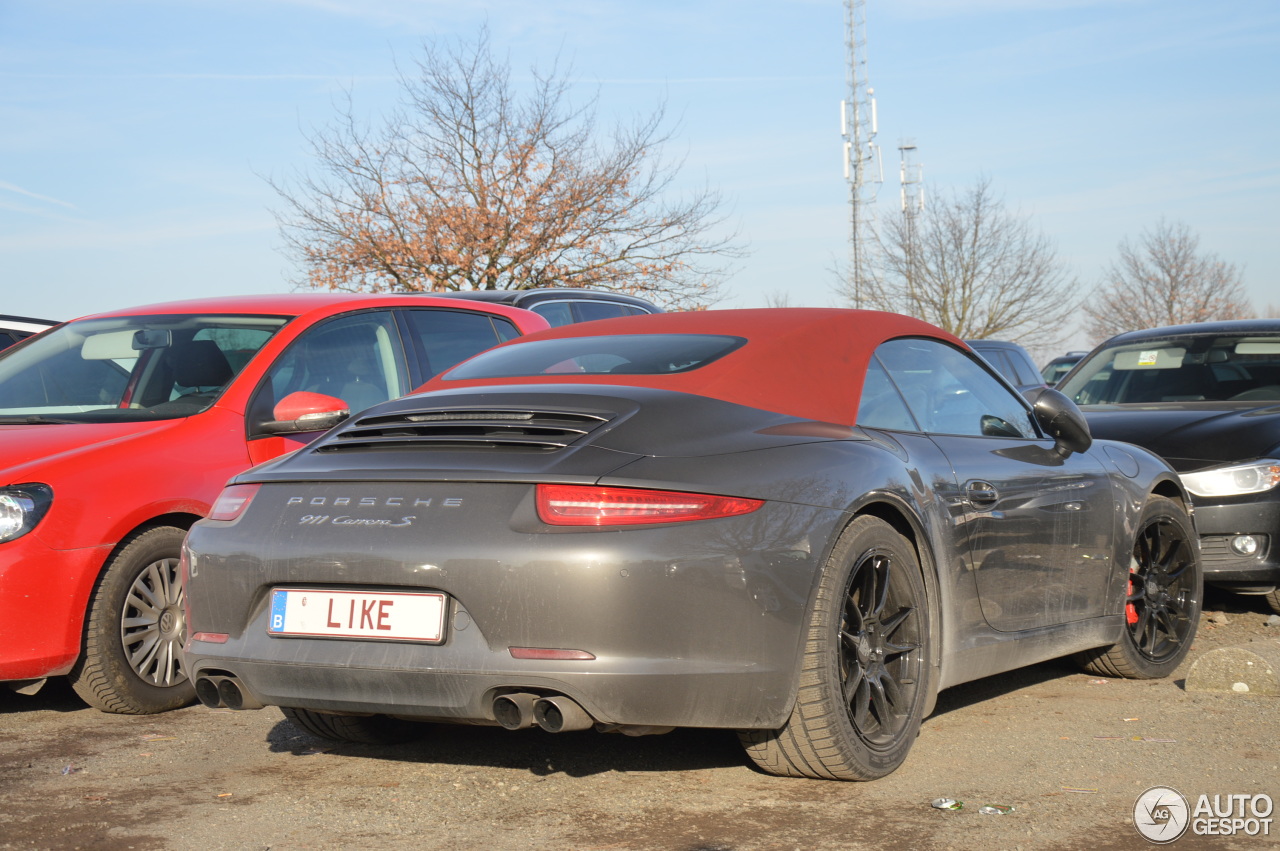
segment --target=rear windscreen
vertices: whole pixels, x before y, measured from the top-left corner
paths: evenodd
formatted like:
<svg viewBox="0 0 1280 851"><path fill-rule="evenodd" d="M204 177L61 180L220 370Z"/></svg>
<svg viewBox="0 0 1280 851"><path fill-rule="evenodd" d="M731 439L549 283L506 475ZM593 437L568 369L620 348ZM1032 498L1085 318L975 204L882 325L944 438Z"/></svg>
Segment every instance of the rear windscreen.
<svg viewBox="0 0 1280 851"><path fill-rule="evenodd" d="M747 342L744 338L732 336L683 334L638 334L631 335L576 337L520 342L481 354L446 373L442 378L449 380L567 375L660 375L686 372L706 365L739 348Z"/></svg>

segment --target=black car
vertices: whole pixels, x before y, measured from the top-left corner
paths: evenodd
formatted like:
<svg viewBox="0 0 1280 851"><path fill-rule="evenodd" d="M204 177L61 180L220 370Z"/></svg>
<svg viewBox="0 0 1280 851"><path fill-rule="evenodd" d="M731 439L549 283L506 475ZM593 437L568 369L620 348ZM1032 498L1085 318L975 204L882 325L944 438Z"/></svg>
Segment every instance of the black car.
<svg viewBox="0 0 1280 851"><path fill-rule="evenodd" d="M52 321L25 317L0 314L0 349L4 349L17 342L56 324Z"/></svg>
<svg viewBox="0 0 1280 851"><path fill-rule="evenodd" d="M569 288L536 288L538 289L474 290L429 294L435 297L458 298L498 303L529 310L543 317L552 327L556 327L601 319L650 314L663 312L661 308L643 299L621 293Z"/></svg>
<svg viewBox="0 0 1280 851"><path fill-rule="evenodd" d="M1041 374L1045 383L1049 386L1056 386L1088 352L1084 351L1071 351L1051 359L1041 370Z"/></svg>
<svg viewBox="0 0 1280 851"><path fill-rule="evenodd" d="M668 313L564 326L475 357L411 395L370 409L286 458L238 476L186 540L187 662L202 703L241 710L276 705L302 729L336 740L381 741L439 722L649 734L689 726L735 730L753 761L770 774L865 780L888 774L905 758L940 689L1067 654L1102 676L1165 677L1184 659L1197 626L1201 589L1198 555L1181 485L1167 464L1138 446L1091 441L1080 412L1058 392L1043 388L1033 406L952 335L910 317L856 310L766 309Z"/></svg>
<svg viewBox="0 0 1280 851"><path fill-rule="evenodd" d="M967 344L993 366L1017 389L1022 392L1038 390L1046 385L1027 350L1015 342L983 339L978 340L966 340Z"/></svg>
<svg viewBox="0 0 1280 851"><path fill-rule="evenodd" d="M1112 338L1090 353L1064 381L1060 389L1081 406L1095 437L1134 442L1164 457L1179 473L1192 498L1208 582L1245 594L1265 594L1271 607L1280 613L1280 428L1280 319L1256 319L1194 324L1130 332Z"/></svg>

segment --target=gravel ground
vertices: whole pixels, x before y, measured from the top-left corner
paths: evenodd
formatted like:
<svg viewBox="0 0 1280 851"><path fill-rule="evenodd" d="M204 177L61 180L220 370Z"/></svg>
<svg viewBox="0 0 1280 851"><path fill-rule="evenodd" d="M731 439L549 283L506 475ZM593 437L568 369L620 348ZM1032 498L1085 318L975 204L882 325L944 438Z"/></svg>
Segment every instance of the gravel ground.
<svg viewBox="0 0 1280 851"><path fill-rule="evenodd" d="M1209 594L1208 607L1226 615L1203 620L1191 657L1172 678L1156 681L1103 680L1077 672L1066 662L1048 663L944 691L905 765L887 778L863 784L773 778L750 768L731 733L688 730L638 739L589 732L557 735L479 727L437 727L424 741L399 748L334 745L299 732L274 709L238 713L194 707L153 717L108 716L88 709L59 681L32 698L0 691L0 849L407 849L540 848L718 851L762 849L1119 849L1151 847L1132 827L1136 796L1154 785L1172 786L1188 796L1263 793L1280 800L1280 697L1185 692L1183 685L1191 660L1217 647L1280 640L1261 599ZM1270 836L1184 836L1176 848L1257 849L1280 846L1279 829ZM962 800L962 811L941 811L929 805L938 796ZM1013 806L1005 816L979 813L985 803Z"/></svg>

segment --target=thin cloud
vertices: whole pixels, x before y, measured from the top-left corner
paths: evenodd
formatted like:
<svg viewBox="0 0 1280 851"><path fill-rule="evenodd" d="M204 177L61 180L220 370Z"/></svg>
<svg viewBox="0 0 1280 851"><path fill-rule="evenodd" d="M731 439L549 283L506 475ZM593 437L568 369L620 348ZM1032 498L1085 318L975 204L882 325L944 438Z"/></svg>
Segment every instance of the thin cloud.
<svg viewBox="0 0 1280 851"><path fill-rule="evenodd" d="M37 200L62 206L74 210L78 208L75 205L69 202L36 193L22 188L18 186L4 181L0 181L0 190L16 193Z"/></svg>
<svg viewBox="0 0 1280 851"><path fill-rule="evenodd" d="M575 82L588 83L649 85L662 84L754 84L780 82L791 82L814 83L829 82L829 77L812 75L802 76L773 75L771 76L715 76L693 77L605 77L601 78L581 77L573 78Z"/></svg>
<svg viewBox="0 0 1280 851"><path fill-rule="evenodd" d="M0 72L0 78L51 79L79 79L90 77L98 79L198 79L244 81L282 80L325 81L336 79L369 80L391 80L396 79L389 75L358 76L327 74L303 74L299 73L285 74L240 74L205 72L186 73L182 72L129 73L83 73L79 74L65 73L44 73Z"/></svg>
<svg viewBox="0 0 1280 851"><path fill-rule="evenodd" d="M161 217L134 222L82 222L79 227L29 231L0 237L0 251L23 252L57 250L99 250L118 251L125 249L150 248L206 240L210 238L268 233L276 230L276 222L264 213L249 216L237 215L219 216L178 221L163 221Z"/></svg>
<svg viewBox="0 0 1280 851"><path fill-rule="evenodd" d="M1002 12L1030 12L1035 13L1056 10L1096 7L1113 8L1123 4L1133 5L1143 3L1147 0L899 0L901 9L917 16L938 18Z"/></svg>

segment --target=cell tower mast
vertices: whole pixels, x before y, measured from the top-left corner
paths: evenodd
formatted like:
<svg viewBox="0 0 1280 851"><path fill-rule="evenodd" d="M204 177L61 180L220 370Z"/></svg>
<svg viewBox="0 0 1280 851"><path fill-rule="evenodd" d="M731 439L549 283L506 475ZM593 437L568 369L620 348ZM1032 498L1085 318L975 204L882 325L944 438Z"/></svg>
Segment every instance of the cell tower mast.
<svg viewBox="0 0 1280 851"><path fill-rule="evenodd" d="M914 140L902 140L899 146L900 158L900 191L904 244L906 259L906 281L909 298L914 301L918 291L919 254L918 233L918 217L924 210L923 166L914 160L918 149Z"/></svg>
<svg viewBox="0 0 1280 851"><path fill-rule="evenodd" d="M844 173L850 189L851 222L849 272L849 291L855 308L862 307L864 285L868 277L869 253L874 237L874 204L879 185L883 180L883 170L878 146L874 142L877 131L877 121L874 91L869 85L867 74L865 0L845 0L846 42L849 57L846 99L841 103L841 131L844 142Z"/></svg>

